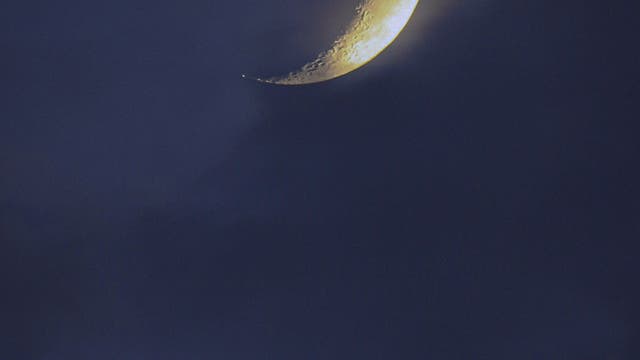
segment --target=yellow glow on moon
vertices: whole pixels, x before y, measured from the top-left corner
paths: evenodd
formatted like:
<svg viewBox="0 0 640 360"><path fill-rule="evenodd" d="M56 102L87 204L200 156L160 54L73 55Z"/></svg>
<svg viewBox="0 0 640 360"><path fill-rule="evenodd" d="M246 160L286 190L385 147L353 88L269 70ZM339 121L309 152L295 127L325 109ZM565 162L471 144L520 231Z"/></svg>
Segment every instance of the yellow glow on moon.
<svg viewBox="0 0 640 360"><path fill-rule="evenodd" d="M298 70L283 76L255 80L267 83L285 85L301 85L325 81L339 77L353 71L371 61L394 41L407 24L417 6L418 0L362 0L356 11L356 16L347 29L333 44L329 50L320 54L314 61L308 63Z"/></svg>

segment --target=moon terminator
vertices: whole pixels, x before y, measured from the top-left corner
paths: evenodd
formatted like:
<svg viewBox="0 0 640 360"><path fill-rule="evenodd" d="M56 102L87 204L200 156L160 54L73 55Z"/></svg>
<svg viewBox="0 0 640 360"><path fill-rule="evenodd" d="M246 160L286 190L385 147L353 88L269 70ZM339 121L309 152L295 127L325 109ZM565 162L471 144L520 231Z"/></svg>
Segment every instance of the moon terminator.
<svg viewBox="0 0 640 360"><path fill-rule="evenodd" d="M407 24L413 13L419 0L362 0L356 9L356 15L344 33L335 40L331 48L319 54L316 59L304 65L300 69L281 76L266 78L255 78L255 80L266 83L282 85L301 85L315 83L330 80L342 76L359 68L371 61L394 41Z"/></svg>

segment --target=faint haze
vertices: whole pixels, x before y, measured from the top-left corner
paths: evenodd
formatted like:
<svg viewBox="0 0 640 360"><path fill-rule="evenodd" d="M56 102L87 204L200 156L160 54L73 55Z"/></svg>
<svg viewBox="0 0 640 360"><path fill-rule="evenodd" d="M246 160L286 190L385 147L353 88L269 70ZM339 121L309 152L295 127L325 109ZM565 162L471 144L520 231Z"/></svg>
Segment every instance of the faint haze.
<svg viewBox="0 0 640 360"><path fill-rule="evenodd" d="M366 67L341 79L308 87L272 87L241 79L241 73L272 73L317 55L316 43L330 42L354 1L173 2L140 0L103 3L70 0L59 2L13 2L3 5L0 37L9 55L0 58L6 77L0 88L0 282L4 287L0 303L0 357L13 360L246 359L634 359L638 358L637 240L640 236L638 115L637 52L632 45L638 32L634 6L614 2L490 1L420 2L414 18L394 45Z"/></svg>

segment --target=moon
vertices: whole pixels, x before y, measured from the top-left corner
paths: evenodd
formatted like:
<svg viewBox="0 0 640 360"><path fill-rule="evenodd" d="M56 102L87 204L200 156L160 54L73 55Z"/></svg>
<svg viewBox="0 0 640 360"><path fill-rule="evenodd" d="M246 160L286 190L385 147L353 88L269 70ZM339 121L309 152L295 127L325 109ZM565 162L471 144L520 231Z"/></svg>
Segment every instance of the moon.
<svg viewBox="0 0 640 360"><path fill-rule="evenodd" d="M266 78L253 78L258 81L271 84L286 85L301 85L321 82L337 78L358 69L372 60L393 42L408 23L417 5L419 0L362 0L356 8L356 15L344 33L335 40L330 49L319 54L316 59L304 65L298 70L289 73L285 75Z"/></svg>

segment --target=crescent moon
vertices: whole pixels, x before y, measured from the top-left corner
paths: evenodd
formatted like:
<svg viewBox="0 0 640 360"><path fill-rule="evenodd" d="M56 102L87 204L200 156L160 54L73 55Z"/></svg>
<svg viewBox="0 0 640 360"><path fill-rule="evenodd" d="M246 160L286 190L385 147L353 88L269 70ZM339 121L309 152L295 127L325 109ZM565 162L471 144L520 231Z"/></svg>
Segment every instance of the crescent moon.
<svg viewBox="0 0 640 360"><path fill-rule="evenodd" d="M358 69L372 60L393 42L408 23L417 5L419 0L362 0L356 9L356 15L344 33L335 40L331 48L319 54L316 59L306 64L299 69L286 75L267 78L253 78L258 81L271 84L286 85L301 85L321 82L337 78Z"/></svg>

